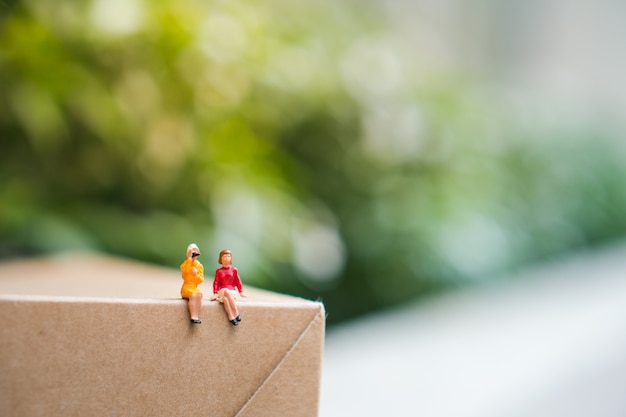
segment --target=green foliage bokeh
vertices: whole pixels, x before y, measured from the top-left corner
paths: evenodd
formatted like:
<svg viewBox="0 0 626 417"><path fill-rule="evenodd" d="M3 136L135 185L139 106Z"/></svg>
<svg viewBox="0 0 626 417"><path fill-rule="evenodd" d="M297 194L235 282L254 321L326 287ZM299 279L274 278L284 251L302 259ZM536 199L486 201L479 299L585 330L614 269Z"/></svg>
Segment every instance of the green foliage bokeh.
<svg viewBox="0 0 626 417"><path fill-rule="evenodd" d="M448 287L479 281L519 266L620 237L626 229L626 191L619 178L624 176L624 154L612 143L613 134L591 123L576 129L529 125L516 106L481 89L479 82L461 71L440 71L406 41L397 37L374 7L347 2L251 1L239 2L98 0L70 2L26 1L4 3L0 17L0 202L0 257L83 249L96 250L175 267L181 262L187 243L197 242L204 251L206 271L214 264L211 253L229 247L246 283L325 301L332 323Z"/></svg>

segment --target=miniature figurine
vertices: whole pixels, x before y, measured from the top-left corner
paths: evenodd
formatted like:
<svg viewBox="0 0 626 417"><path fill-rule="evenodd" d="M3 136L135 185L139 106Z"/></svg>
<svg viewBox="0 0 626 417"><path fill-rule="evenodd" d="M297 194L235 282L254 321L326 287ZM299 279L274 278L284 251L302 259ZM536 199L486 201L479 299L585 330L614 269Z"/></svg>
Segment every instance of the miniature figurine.
<svg viewBox="0 0 626 417"><path fill-rule="evenodd" d="M210 300L217 300L222 303L227 314L229 320L234 326L238 325L241 320L235 301L238 292L241 297L247 297L243 290L241 281L236 267L232 266L232 253L226 249L219 252L218 263L223 266L216 270L213 285L213 294Z"/></svg>
<svg viewBox="0 0 626 417"><path fill-rule="evenodd" d="M182 298L187 299L191 323L200 324L201 322L199 317L201 309L203 295L197 286L204 281L204 270L203 266L197 259L200 255L200 251L197 245L193 243L187 247L186 254L187 258L180 266L182 273L183 284L181 290L181 294Z"/></svg>

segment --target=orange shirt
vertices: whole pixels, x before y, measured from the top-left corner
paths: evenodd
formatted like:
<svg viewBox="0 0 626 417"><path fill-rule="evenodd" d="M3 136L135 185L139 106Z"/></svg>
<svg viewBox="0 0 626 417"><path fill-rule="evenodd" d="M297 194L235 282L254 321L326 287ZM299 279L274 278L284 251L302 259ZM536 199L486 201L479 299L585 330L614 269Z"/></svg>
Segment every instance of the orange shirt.
<svg viewBox="0 0 626 417"><path fill-rule="evenodd" d="M204 269L202 265L199 261L191 259L186 259L180 266L182 273L183 284L181 290L181 296L184 298L188 298L195 293L203 293L196 287L204 281ZM195 275L192 270L193 268L197 269Z"/></svg>

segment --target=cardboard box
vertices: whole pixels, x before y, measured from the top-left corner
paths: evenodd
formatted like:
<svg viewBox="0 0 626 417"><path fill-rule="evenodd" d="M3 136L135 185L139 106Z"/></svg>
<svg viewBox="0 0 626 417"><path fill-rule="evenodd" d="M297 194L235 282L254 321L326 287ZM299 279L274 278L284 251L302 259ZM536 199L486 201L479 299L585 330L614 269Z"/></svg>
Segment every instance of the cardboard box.
<svg viewBox="0 0 626 417"><path fill-rule="evenodd" d="M204 294L200 325L190 324L186 301L178 297L182 281L178 270L151 266L126 260L91 254L77 254L0 263L0 416L143 416L306 417L318 415L318 409L325 325L323 304L252 288L243 284L249 297L237 300L242 322L236 327L228 321L222 305L208 299L212 291L212 267L205 262L205 282L200 286Z"/></svg>

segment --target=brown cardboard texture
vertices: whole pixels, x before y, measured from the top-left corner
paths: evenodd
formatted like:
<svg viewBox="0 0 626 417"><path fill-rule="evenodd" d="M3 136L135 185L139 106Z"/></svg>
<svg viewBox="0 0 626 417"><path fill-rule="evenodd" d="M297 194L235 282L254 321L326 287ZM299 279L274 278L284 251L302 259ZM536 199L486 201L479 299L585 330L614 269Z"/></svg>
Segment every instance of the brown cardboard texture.
<svg viewBox="0 0 626 417"><path fill-rule="evenodd" d="M178 297L182 282L179 271L93 254L82 254L3 262L0 269L0 416L170 416L306 417L318 415L318 408L326 313L321 303L273 293L245 286L249 297L236 300L243 321L235 327L228 321L221 303L209 301L212 279L211 268L205 265L205 283L200 286L204 293L200 325L190 324L186 301Z"/></svg>

